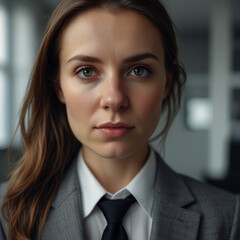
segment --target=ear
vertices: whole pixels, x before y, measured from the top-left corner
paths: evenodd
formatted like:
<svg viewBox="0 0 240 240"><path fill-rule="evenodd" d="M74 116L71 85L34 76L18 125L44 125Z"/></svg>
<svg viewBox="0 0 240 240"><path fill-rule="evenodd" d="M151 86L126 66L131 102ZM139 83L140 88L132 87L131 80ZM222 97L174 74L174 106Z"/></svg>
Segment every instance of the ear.
<svg viewBox="0 0 240 240"><path fill-rule="evenodd" d="M57 97L61 103L65 104L65 98L60 85L57 83L55 84L54 85L54 89L57 96Z"/></svg>

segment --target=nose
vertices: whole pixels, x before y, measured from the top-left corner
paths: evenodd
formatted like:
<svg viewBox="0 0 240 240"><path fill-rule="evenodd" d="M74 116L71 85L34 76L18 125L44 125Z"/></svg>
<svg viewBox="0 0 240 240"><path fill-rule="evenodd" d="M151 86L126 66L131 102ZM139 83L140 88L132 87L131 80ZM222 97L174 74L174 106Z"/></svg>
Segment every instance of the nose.
<svg viewBox="0 0 240 240"><path fill-rule="evenodd" d="M129 104L129 100L125 91L124 92L123 80L117 77L113 77L108 79L107 78L104 82L106 83L102 86L102 92L101 101L100 103L102 108L106 109L107 110L108 109L115 112L118 111L124 110L124 109L128 108Z"/></svg>

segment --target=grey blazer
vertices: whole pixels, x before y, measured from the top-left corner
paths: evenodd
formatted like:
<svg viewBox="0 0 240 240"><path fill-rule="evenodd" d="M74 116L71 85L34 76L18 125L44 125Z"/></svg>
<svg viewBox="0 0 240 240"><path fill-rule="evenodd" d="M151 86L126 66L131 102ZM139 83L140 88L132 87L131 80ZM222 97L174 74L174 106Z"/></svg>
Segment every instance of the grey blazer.
<svg viewBox="0 0 240 240"><path fill-rule="evenodd" d="M240 240L240 197L212 187L176 173L165 164L158 155L158 163L155 184L155 194L152 212L153 216L152 228L150 240ZM43 240L85 240L82 209L81 193L76 168L74 163L65 176L61 184L53 202L44 229L42 237ZM0 240L6 240L6 232L7 226L0 215ZM1 186L0 194L2 199L7 184Z"/></svg>

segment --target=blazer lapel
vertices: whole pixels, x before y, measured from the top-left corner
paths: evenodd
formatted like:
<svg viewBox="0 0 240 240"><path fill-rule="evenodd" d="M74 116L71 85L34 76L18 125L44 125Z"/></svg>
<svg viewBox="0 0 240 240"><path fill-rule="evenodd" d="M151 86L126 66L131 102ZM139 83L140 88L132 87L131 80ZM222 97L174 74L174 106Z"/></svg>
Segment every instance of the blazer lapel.
<svg viewBox="0 0 240 240"><path fill-rule="evenodd" d="M44 240L83 240L84 238L83 218L81 196L79 182L76 167L76 163L74 163L67 173L63 180L53 201L52 204L47 221L44 228L42 238Z"/></svg>
<svg viewBox="0 0 240 240"><path fill-rule="evenodd" d="M158 164L156 177L155 190L155 194L152 213L153 219L151 235L150 240L166 240L164 239L172 240L170 239L179 240L196 240L200 222L201 214L197 212L191 211L185 208L196 201L193 196L190 192L180 176L173 171L162 161L157 154Z"/></svg>

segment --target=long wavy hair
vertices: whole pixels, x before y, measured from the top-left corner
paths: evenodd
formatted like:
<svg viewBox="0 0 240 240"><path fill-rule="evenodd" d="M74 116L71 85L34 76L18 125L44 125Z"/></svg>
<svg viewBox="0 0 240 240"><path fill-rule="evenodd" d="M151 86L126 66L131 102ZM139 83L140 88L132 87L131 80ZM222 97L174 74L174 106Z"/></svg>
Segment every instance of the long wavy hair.
<svg viewBox="0 0 240 240"><path fill-rule="evenodd" d="M163 103L163 110L165 113L165 122L162 126L159 136L165 136L170 126L172 121L180 106L181 94L186 79L186 75L178 60L178 52L173 24L168 14L162 4L157 0L62 0L53 13L46 29L34 67L31 76L27 91L20 115L19 125L22 135L24 144L23 155L12 173L2 207L2 213L8 224L8 239L13 240L20 240L41 239L42 232L47 218L52 201L62 180L64 174L73 160L79 149L81 144L74 136L69 126L67 118L65 106L58 100L55 90L59 83L59 55L61 48L61 34L63 30L67 25L69 21L82 12L94 8L105 8L110 10L129 9L137 12L148 18L160 31L165 52L165 67L167 72L171 73L173 77L171 90L170 93Z"/></svg>

